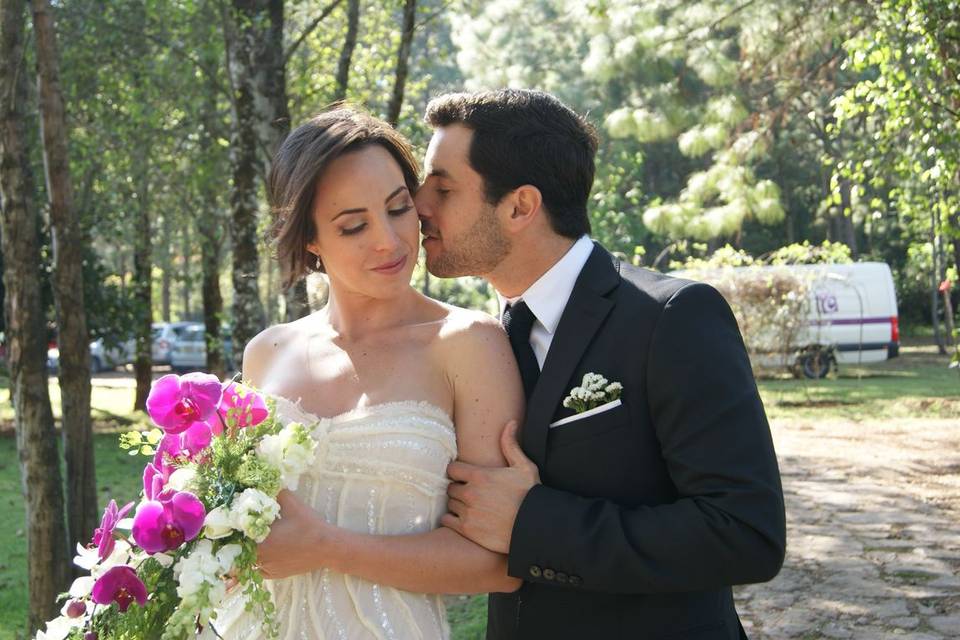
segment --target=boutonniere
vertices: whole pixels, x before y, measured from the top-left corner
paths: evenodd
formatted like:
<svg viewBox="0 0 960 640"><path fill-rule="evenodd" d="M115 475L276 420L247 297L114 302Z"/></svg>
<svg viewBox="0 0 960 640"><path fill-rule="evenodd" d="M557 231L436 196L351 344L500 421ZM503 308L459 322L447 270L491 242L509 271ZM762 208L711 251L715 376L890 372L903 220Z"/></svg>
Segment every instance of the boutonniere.
<svg viewBox="0 0 960 640"><path fill-rule="evenodd" d="M619 382L610 382L602 375L595 373L585 373L580 386L574 387L563 401L563 406L578 413L582 413L607 403L619 399L623 388Z"/></svg>

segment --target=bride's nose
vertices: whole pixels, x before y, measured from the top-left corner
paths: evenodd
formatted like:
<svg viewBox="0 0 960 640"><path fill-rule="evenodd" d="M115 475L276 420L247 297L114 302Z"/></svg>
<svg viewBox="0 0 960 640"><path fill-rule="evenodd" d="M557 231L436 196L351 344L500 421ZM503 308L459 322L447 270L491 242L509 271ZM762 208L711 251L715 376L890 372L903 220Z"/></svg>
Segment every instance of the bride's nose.
<svg viewBox="0 0 960 640"><path fill-rule="evenodd" d="M400 237L394 224L392 219L388 217L382 224L379 224L375 230L374 247L376 251L388 253L395 251L400 243Z"/></svg>

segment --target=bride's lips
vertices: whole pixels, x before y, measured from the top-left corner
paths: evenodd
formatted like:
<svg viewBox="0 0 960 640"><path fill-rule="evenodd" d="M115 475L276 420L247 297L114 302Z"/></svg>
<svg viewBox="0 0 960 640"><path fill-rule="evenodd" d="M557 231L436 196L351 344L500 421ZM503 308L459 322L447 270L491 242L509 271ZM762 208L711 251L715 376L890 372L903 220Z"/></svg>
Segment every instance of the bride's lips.
<svg viewBox="0 0 960 640"><path fill-rule="evenodd" d="M407 256L405 255L395 261L373 268L373 271L386 275L396 274L402 270L407 260Z"/></svg>

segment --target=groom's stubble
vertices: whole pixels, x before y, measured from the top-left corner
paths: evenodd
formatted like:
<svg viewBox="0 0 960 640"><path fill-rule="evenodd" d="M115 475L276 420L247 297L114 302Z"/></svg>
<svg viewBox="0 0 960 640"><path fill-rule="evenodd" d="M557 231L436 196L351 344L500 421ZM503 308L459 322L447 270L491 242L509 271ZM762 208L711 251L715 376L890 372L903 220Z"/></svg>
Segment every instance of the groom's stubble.
<svg viewBox="0 0 960 640"><path fill-rule="evenodd" d="M426 266L431 275L445 278L488 274L498 267L512 249L512 243L504 232L496 213L496 206L488 203L483 203L477 218L462 236L455 238L441 238L442 252L433 255L428 251L426 255ZM430 235L432 229L428 221L424 221L424 233Z"/></svg>

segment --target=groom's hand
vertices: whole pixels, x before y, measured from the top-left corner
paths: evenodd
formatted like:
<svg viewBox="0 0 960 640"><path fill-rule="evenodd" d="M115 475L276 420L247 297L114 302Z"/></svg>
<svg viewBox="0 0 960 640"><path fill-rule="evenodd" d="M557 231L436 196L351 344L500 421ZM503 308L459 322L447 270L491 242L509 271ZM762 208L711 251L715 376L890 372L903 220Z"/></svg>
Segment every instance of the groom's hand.
<svg viewBox="0 0 960 640"><path fill-rule="evenodd" d="M525 456L517 441L518 423L511 420L501 433L501 450L509 466L497 468L483 467L456 461L447 467L448 476L453 480L448 488L448 513L441 517L440 523L489 550L505 554L509 552L512 529L520 506L530 488L540 483L538 467Z"/></svg>

